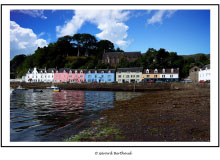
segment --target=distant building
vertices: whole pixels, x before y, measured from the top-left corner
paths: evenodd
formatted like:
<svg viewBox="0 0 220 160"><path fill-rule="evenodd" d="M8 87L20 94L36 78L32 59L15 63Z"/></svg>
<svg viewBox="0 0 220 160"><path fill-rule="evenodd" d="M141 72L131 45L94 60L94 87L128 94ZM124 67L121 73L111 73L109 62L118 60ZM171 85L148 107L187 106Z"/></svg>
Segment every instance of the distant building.
<svg viewBox="0 0 220 160"><path fill-rule="evenodd" d="M69 82L72 83L80 83L85 82L85 70L81 69L70 69L69 74Z"/></svg>
<svg viewBox="0 0 220 160"><path fill-rule="evenodd" d="M58 71L57 69L54 75L54 82L69 82L69 73L70 69L68 68L60 68Z"/></svg>
<svg viewBox="0 0 220 160"><path fill-rule="evenodd" d="M202 81L200 80L206 81L210 81L211 76L210 67L210 63L209 65L205 65L202 69L199 70L198 79L198 81Z"/></svg>
<svg viewBox="0 0 220 160"><path fill-rule="evenodd" d="M87 69L85 73L85 81L88 83L94 82L101 83L110 83L115 81L115 69Z"/></svg>
<svg viewBox="0 0 220 160"><path fill-rule="evenodd" d="M102 63L106 64L110 64L112 66L117 66L115 65L119 64L120 60L121 59L123 58L129 61L130 62L137 60L140 56L141 58L141 52L106 52L105 54L104 52L102 59Z"/></svg>
<svg viewBox="0 0 220 160"><path fill-rule="evenodd" d="M189 70L189 77L192 81L193 82L198 82L198 73L200 69L199 67L195 66L193 67Z"/></svg>
<svg viewBox="0 0 220 160"><path fill-rule="evenodd" d="M25 79L25 82L53 82L54 78L54 76L55 68L49 68L47 71L45 67L45 69L39 69L35 68L33 69L29 69L25 77L26 78L22 77Z"/></svg>
<svg viewBox="0 0 220 160"><path fill-rule="evenodd" d="M162 81L167 82L178 81L179 79L179 68L173 69L175 68L168 69L162 68L164 69L144 69L142 76L143 81L151 81L149 80L158 81Z"/></svg>
<svg viewBox="0 0 220 160"><path fill-rule="evenodd" d="M124 83L126 82L130 83L132 82L136 82L138 83L142 81L142 74L143 68L141 67L137 67L135 68L118 68L116 74L116 82L120 83Z"/></svg>

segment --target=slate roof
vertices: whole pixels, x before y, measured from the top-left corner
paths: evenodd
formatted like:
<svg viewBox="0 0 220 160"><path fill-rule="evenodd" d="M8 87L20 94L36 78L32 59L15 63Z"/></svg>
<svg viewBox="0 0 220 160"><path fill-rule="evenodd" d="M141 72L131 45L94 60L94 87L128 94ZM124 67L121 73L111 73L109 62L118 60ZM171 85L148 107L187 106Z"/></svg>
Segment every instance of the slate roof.
<svg viewBox="0 0 220 160"><path fill-rule="evenodd" d="M141 52L107 52L103 54L103 58L107 58L107 57L111 58L122 57L120 56L131 58L137 58L141 56Z"/></svg>
<svg viewBox="0 0 220 160"><path fill-rule="evenodd" d="M205 68L210 69L210 64L206 65L202 68L202 70L206 70L207 69Z"/></svg>
<svg viewBox="0 0 220 160"><path fill-rule="evenodd" d="M70 68L61 68L57 71L60 73L63 73L65 69L66 72L68 72L70 71Z"/></svg>
<svg viewBox="0 0 220 160"><path fill-rule="evenodd" d="M84 72L87 73L89 73L90 70L90 73L95 73L96 70L97 72L98 73L102 73L103 70L105 72L103 73L108 73L110 70L111 73L115 73L115 69L88 69Z"/></svg>
<svg viewBox="0 0 220 160"><path fill-rule="evenodd" d="M133 68L119 68L118 67L117 72L142 72L143 71L143 67L135 67Z"/></svg>
<svg viewBox="0 0 220 160"><path fill-rule="evenodd" d="M76 70L78 74L79 73L82 71L84 73L85 73L85 69L69 69L73 72L71 73L75 73Z"/></svg>
<svg viewBox="0 0 220 160"><path fill-rule="evenodd" d="M172 74L171 69L165 69L165 73L163 73L163 69L157 69L158 71L158 73L154 73L154 72L156 68L154 69L148 69L149 71L149 73L145 72L148 70L146 69L144 69L143 74L147 74L145 73L150 74L171 74L171 72ZM177 68L173 68L173 73L179 73L179 69Z"/></svg>
<svg viewBox="0 0 220 160"><path fill-rule="evenodd" d="M52 73L53 70L54 74L56 72L56 68L48 68L47 71L47 73Z"/></svg>

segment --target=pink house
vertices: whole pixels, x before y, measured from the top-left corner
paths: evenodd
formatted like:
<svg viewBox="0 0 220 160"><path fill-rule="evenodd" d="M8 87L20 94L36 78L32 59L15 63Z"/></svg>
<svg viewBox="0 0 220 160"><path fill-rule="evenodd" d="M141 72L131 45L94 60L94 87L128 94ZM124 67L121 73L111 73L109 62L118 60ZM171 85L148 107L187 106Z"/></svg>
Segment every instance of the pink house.
<svg viewBox="0 0 220 160"><path fill-rule="evenodd" d="M58 70L56 70L56 72L54 74L54 82L69 82L69 73L70 69L66 68L62 68Z"/></svg>
<svg viewBox="0 0 220 160"><path fill-rule="evenodd" d="M54 74L54 82L58 82L56 83L63 82L78 83L86 82L85 81L85 74L84 70L74 69L64 68L60 68L62 69L56 70L56 72Z"/></svg>
<svg viewBox="0 0 220 160"><path fill-rule="evenodd" d="M85 71L81 69L82 70L78 69L71 69L69 72L69 82L72 83L80 83L85 82Z"/></svg>

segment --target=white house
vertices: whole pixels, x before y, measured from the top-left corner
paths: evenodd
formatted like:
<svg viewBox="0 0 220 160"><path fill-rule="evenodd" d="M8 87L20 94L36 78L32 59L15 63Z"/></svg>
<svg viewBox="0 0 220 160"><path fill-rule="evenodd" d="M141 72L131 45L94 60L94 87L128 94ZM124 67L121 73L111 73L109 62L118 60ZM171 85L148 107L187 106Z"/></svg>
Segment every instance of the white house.
<svg viewBox="0 0 220 160"><path fill-rule="evenodd" d="M211 77L210 64L209 65L205 65L202 69L200 69L198 76L198 81L210 81Z"/></svg>
<svg viewBox="0 0 220 160"><path fill-rule="evenodd" d="M128 83L132 82L136 82L138 83L142 81L142 72L143 68L142 67L139 67L135 68L118 68L116 74L116 82L121 83L128 82Z"/></svg>
<svg viewBox="0 0 220 160"><path fill-rule="evenodd" d="M46 71L46 67L45 69L41 69L39 70L36 68L32 69L31 71L30 68L25 77L25 82L53 82L54 78L54 74L55 70L54 68L51 68L47 70Z"/></svg>

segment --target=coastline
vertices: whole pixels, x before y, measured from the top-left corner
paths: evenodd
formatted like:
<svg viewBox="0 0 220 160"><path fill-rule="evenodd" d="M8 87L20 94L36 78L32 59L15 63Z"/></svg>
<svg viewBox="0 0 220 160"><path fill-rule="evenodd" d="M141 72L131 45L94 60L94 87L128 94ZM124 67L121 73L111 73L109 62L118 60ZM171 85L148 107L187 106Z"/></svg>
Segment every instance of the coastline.
<svg viewBox="0 0 220 160"><path fill-rule="evenodd" d="M168 90L182 90L189 89L206 88L210 88L210 84L208 83L200 84L202 83L185 83L177 82L174 82L170 83L122 83L54 83L54 85L58 87L62 90L88 90L107 91L148 91L153 90L151 91ZM51 83L29 83L21 82L23 83L15 82L11 82L10 85L11 88L17 88L20 84L23 88L32 89L46 89L46 88L51 86L53 84Z"/></svg>
<svg viewBox="0 0 220 160"><path fill-rule="evenodd" d="M198 89L178 90L169 90L150 92L144 94L144 95L125 101L114 101L115 108L106 110L100 114L101 118L92 122L90 129L85 130L74 136L64 139L68 142L73 141L116 141L139 142L145 142L154 141L164 142L168 141L173 142L179 141L180 142L210 142L210 88L196 88Z"/></svg>

